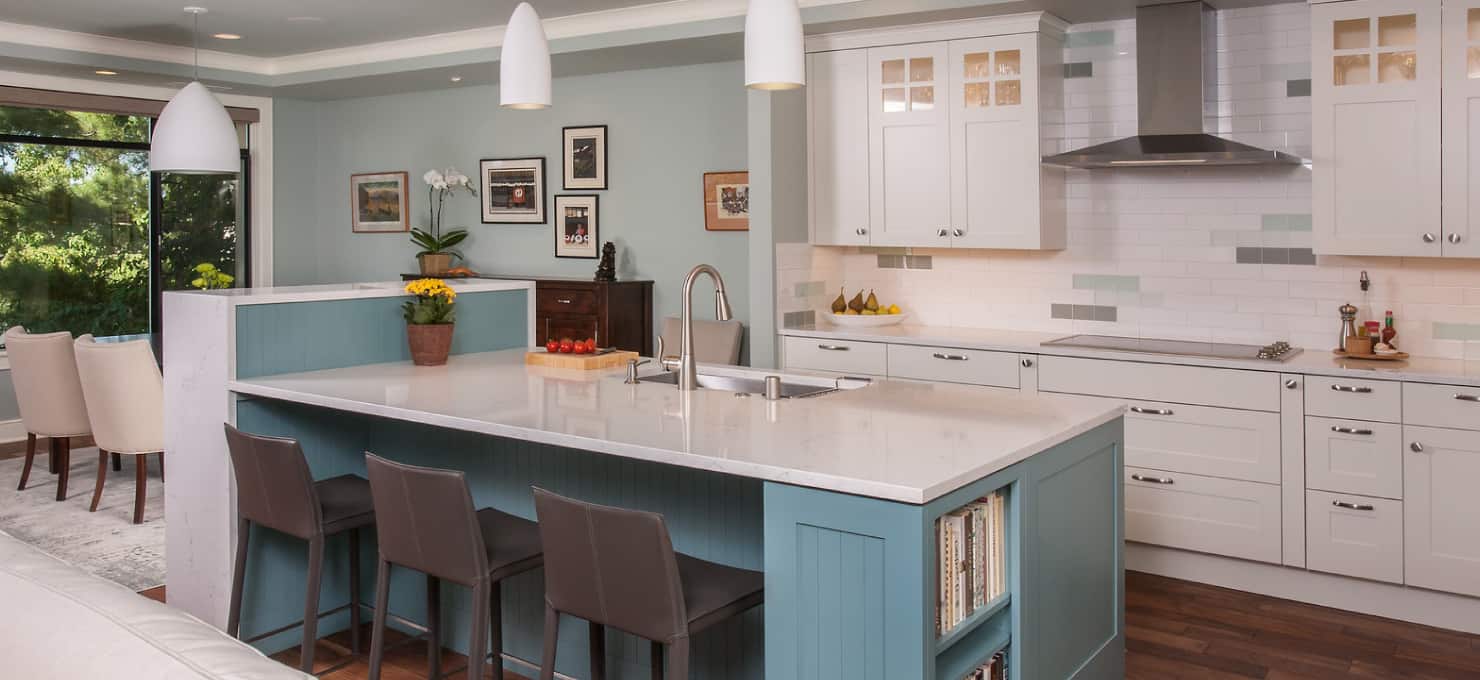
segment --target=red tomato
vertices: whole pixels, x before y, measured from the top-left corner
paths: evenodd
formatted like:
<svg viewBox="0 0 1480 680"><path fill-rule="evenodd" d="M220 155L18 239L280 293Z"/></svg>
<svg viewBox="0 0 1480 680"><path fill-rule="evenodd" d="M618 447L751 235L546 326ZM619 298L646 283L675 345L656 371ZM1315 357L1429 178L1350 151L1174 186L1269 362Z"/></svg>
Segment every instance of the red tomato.
<svg viewBox="0 0 1480 680"><path fill-rule="evenodd" d="M560 341L552 339L546 343L545 347L548 353L558 353L560 349Z"/></svg>
<svg viewBox="0 0 1480 680"><path fill-rule="evenodd" d="M585 342L587 351L591 353L595 353L598 349L595 338L588 338Z"/></svg>
<svg viewBox="0 0 1480 680"><path fill-rule="evenodd" d="M588 349L586 343L582 342L575 342L573 349L574 354L588 354Z"/></svg>
<svg viewBox="0 0 1480 680"><path fill-rule="evenodd" d="M572 353L574 350L574 344L572 340L568 338L565 338L560 341L559 349L561 353Z"/></svg>

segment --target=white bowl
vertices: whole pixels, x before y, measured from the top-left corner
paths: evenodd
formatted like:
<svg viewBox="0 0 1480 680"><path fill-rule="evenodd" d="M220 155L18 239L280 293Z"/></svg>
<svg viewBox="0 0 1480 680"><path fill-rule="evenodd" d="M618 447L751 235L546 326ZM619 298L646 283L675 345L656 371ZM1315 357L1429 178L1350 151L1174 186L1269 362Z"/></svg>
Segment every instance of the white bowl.
<svg viewBox="0 0 1480 680"><path fill-rule="evenodd" d="M833 313L829 311L822 315L833 324L841 327L866 328L883 327L897 325L903 322L908 315L905 311L898 314L878 315L845 315Z"/></svg>

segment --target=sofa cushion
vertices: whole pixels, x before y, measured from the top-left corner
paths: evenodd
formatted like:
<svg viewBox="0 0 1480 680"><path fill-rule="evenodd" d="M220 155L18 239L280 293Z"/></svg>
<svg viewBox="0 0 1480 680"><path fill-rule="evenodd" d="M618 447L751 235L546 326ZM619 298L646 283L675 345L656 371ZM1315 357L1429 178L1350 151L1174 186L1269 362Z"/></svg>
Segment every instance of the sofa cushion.
<svg viewBox="0 0 1480 680"><path fill-rule="evenodd" d="M227 679L232 680L304 680L312 677L281 664L186 613L151 600L114 583L86 574L0 531L0 603L4 603L0 623L0 658L4 677L53 679L96 678L171 680Z"/></svg>

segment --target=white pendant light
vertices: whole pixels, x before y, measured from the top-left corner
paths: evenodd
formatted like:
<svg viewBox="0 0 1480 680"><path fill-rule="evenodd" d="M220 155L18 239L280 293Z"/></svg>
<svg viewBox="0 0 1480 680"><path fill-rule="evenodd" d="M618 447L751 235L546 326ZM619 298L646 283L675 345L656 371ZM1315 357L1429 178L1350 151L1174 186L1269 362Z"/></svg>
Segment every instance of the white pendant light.
<svg viewBox="0 0 1480 680"><path fill-rule="evenodd" d="M500 58L500 104L507 109L542 109L551 106L551 68L548 41L538 14L528 2L521 2L515 9L506 28Z"/></svg>
<svg viewBox="0 0 1480 680"><path fill-rule="evenodd" d="M186 6L185 11L195 16L195 77L163 108L151 136L150 166L152 171L185 174L235 174L241 170L240 147L236 127L226 110L210 91L198 79L198 19L204 8Z"/></svg>
<svg viewBox="0 0 1480 680"><path fill-rule="evenodd" d="M745 74L747 87L762 90L783 90L805 86L805 67L802 23L797 0L749 0L745 26Z"/></svg>

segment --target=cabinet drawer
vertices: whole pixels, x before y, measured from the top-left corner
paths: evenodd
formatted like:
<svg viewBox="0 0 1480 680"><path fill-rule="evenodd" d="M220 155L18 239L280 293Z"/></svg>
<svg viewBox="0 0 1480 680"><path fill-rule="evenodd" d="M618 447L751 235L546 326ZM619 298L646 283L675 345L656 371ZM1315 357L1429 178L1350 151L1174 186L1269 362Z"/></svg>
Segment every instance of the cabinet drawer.
<svg viewBox="0 0 1480 680"><path fill-rule="evenodd" d="M1013 388L1019 388L1019 355L1012 353L892 344L887 347L888 373L890 377Z"/></svg>
<svg viewBox="0 0 1480 680"><path fill-rule="evenodd" d="M1126 467L1126 539L1134 541L1272 563L1281 562L1281 514L1280 487L1276 485L1223 479L1139 468Z"/></svg>
<svg viewBox="0 0 1480 680"><path fill-rule="evenodd" d="M1348 419L1387 422L1400 422L1402 399L1402 383L1393 382L1312 376L1307 376L1306 413L1312 415Z"/></svg>
<svg viewBox="0 0 1480 680"><path fill-rule="evenodd" d="M1407 383L1402 386L1404 424L1475 430L1480 430L1480 388Z"/></svg>
<svg viewBox="0 0 1480 680"><path fill-rule="evenodd" d="M1045 391L1108 396L1278 412L1280 408L1279 374L1273 372L1251 371L1050 356L1042 356L1039 361L1039 390Z"/></svg>
<svg viewBox="0 0 1480 680"><path fill-rule="evenodd" d="M846 374L882 376L887 375L887 346L882 343L860 342L802 337L786 337L784 344L784 359L788 368L819 370Z"/></svg>
<svg viewBox="0 0 1480 680"><path fill-rule="evenodd" d="M1313 417L1306 417L1306 486L1311 489L1401 499L1403 487L1402 460L1402 427L1394 424Z"/></svg>
<svg viewBox="0 0 1480 680"><path fill-rule="evenodd" d="M1281 441L1280 414L1164 403L1134 401L1125 417L1126 464L1133 466L1276 484L1280 483Z"/></svg>
<svg viewBox="0 0 1480 680"><path fill-rule="evenodd" d="M537 287L536 302L536 313L561 315L572 314L596 314L599 305L595 291L588 289L579 289L548 287Z"/></svg>
<svg viewBox="0 0 1480 680"><path fill-rule="evenodd" d="M1352 494L1339 494L1310 490L1307 494L1307 565L1312 570L1395 583L1403 581L1403 533L1402 502Z"/></svg>

